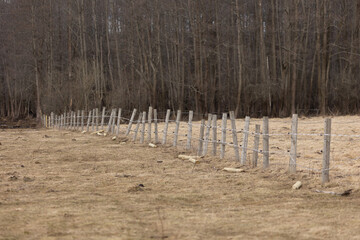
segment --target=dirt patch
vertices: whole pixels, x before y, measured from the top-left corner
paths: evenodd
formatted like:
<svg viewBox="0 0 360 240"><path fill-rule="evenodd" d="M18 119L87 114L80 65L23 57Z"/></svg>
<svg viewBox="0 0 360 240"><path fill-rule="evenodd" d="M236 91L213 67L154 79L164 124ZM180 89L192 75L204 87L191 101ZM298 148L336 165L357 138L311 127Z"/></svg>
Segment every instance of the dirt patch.
<svg viewBox="0 0 360 240"><path fill-rule="evenodd" d="M290 175L285 168L272 168L265 170L243 166L246 172L232 173L223 171L223 167L240 167L231 157L221 160L217 157L204 157L196 166L189 161L177 159L178 150L168 146L155 148L129 141L123 144L111 140L111 136L98 136L76 132L52 130L29 130L20 129L2 131L0 137L0 239L325 239L360 239L360 207L359 203L360 191L352 184L338 184L335 180L325 187L320 186L319 176L307 170L301 170L296 174ZM314 189L336 190L341 188L345 189L350 185L353 189L352 193L346 197L317 193ZM292 190L292 185L299 179L303 185L300 190Z"/></svg>

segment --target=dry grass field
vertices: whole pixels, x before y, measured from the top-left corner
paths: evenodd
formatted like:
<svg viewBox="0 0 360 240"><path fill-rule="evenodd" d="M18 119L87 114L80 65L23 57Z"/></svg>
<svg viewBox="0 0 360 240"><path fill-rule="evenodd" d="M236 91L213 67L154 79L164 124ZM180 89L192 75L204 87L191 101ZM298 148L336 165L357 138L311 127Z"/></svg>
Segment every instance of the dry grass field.
<svg viewBox="0 0 360 240"><path fill-rule="evenodd" d="M321 165L322 136L299 136L298 155L299 170L297 174L287 173L288 155L279 153L286 152L290 147L290 137L285 135L271 136L270 145L270 168L262 171L260 155L258 168L251 168L250 163L245 164L243 173L229 173L221 170L225 167L240 167L233 159L233 148L227 147L226 158L221 160L217 157L206 156L196 165L177 158L178 153L185 153L183 147L186 137L179 137L179 148L174 148L169 145L151 148L146 144L135 143L122 137L114 141L108 136L97 136L68 130L32 129L0 130L0 239L281 239L360 239L360 197L359 184L360 162L356 158L360 156L359 139L355 136L360 133L360 122L358 117L334 117L332 133L354 135L345 137L337 136L332 139L330 182L323 187L320 183L320 174L316 171ZM299 133L323 133L323 118L299 119ZM290 131L290 119L270 119L270 133L286 133ZM349 196L335 196L330 194L316 193L314 189L339 192L349 189L353 189ZM300 190L292 190L292 185L299 180L304 184ZM256 123L261 123L260 118L251 121L250 132ZM181 124L181 134L185 135L187 130L186 124ZM238 129L243 128L244 120L238 120ZM253 137L249 136L249 149L252 145ZM193 145L195 151L197 142L195 138ZM226 138L231 142L231 132ZM194 128L194 137L199 131ZM249 150L248 160L252 154Z"/></svg>

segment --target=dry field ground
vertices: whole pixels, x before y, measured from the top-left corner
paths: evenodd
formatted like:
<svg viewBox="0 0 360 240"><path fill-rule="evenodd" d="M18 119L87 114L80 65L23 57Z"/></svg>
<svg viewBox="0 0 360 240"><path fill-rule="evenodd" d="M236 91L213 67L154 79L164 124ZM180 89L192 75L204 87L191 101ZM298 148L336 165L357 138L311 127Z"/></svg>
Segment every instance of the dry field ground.
<svg viewBox="0 0 360 240"><path fill-rule="evenodd" d="M227 147L226 158L205 156L198 165L176 158L182 152L186 137L179 137L180 146L176 149L168 145L151 148L146 144L133 143L121 137L112 142L111 136L99 136L81 133L77 131L46 129L30 129L0 130L0 239L360 239L360 197L359 184L360 162L356 159L360 154L359 142L360 126L359 117L335 117L333 121L332 134L353 135L344 137L335 136L332 140L330 183L321 187L318 170L321 165L322 136L299 136L298 156L299 172L292 175L287 172L288 156L284 154L290 147L289 135L275 135L270 137L271 167L267 170L261 170L261 155L258 168L251 168L249 163L244 166L245 173L228 173L221 170L225 167L239 167L233 158L233 148ZM323 118L299 119L299 133L323 133ZM270 133L286 133L290 131L291 119L270 119ZM315 189L339 192L353 188L351 195L345 197L315 192ZM298 190L292 190L291 186L300 179L304 186ZM182 123L181 134L186 135L187 125ZM261 123L260 118L251 121L251 132L255 123ZM238 129L243 128L244 120L238 120ZM249 149L252 145L253 137L249 137ZM198 129L194 126L194 135L198 135ZM195 151L197 142L195 138L193 145ZM248 160L253 154L249 150ZM226 139L231 141L230 132Z"/></svg>

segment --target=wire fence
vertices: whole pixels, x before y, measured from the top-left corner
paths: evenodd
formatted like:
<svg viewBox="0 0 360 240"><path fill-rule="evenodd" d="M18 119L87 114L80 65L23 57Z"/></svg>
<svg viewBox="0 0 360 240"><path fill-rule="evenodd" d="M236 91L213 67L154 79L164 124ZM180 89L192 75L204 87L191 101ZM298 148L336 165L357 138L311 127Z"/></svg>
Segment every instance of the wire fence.
<svg viewBox="0 0 360 240"><path fill-rule="evenodd" d="M43 116L43 126L63 130L75 130L84 132L93 132L100 135L124 135L134 142L170 145L179 149L195 153L202 156L206 155L217 156L221 159L225 158L237 161L242 165L252 167L261 167L266 169L279 168L286 168L292 173L301 171L313 175L320 175L322 184L329 182L331 173L332 179L340 179L344 182L351 182L360 180L360 147L359 149L360 133L351 126L359 122L353 121L324 119L323 121L313 121L305 119L300 119L294 114L292 119L251 119L247 117L243 119L235 119L233 112L220 115L207 114L205 119L201 121L192 121L193 112L167 111L160 114L166 118L158 118L158 111L150 107L148 111L124 111L120 108L108 110L104 108L100 111L96 109L87 112L83 111L72 111L57 115L53 114ZM124 117L123 113L128 113Z"/></svg>

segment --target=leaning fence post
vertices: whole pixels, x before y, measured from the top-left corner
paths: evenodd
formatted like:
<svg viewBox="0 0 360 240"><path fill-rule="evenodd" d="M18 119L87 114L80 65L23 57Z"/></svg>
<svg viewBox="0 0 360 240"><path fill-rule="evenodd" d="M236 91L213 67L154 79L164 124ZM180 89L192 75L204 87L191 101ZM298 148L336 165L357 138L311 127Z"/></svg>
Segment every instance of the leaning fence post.
<svg viewBox="0 0 360 240"><path fill-rule="evenodd" d="M193 111L189 111L188 127L187 139L186 150L190 150L191 149L191 145L192 131L192 123L193 115Z"/></svg>
<svg viewBox="0 0 360 240"><path fill-rule="evenodd" d="M112 128L112 123L114 112L114 110L112 109L108 123L108 125L106 133L109 133Z"/></svg>
<svg viewBox="0 0 360 240"><path fill-rule="evenodd" d="M176 121L176 125L174 135L174 139L173 146L176 147L177 145L178 135L180 122L181 116L181 110L178 110L177 113Z"/></svg>
<svg viewBox="0 0 360 240"><path fill-rule="evenodd" d="M155 144L159 143L158 142L158 124L157 113L157 109L155 109L153 110L154 116L154 126L155 140Z"/></svg>
<svg viewBox="0 0 360 240"><path fill-rule="evenodd" d="M92 113L91 109L88 114L87 124L86 131L89 132L90 123L92 114Z"/></svg>
<svg viewBox="0 0 360 240"><path fill-rule="evenodd" d="M205 156L207 153L209 140L210 130L211 126L212 114L208 114L208 119L206 127L205 139L204 140L203 151L202 155Z"/></svg>
<svg viewBox="0 0 360 240"><path fill-rule="evenodd" d="M171 113L170 109L167 109L165 120L165 124L163 132L163 138L162 143L163 145L166 144L167 134L168 130L168 126L170 114Z"/></svg>
<svg viewBox="0 0 360 240"><path fill-rule="evenodd" d="M230 115L232 130L233 143L234 147L235 155L235 159L236 161L240 161L239 148L237 136L236 124L235 115L234 111L230 111Z"/></svg>
<svg viewBox="0 0 360 240"><path fill-rule="evenodd" d="M298 120L298 116L297 114L293 114L292 118L291 133L291 147L289 163L289 169L290 173L296 173L296 167L297 149L297 138Z"/></svg>
<svg viewBox="0 0 360 240"><path fill-rule="evenodd" d="M116 136L118 136L120 132L120 125L121 119L122 109L120 108L119 107L118 112L117 123Z"/></svg>
<svg viewBox="0 0 360 240"><path fill-rule="evenodd" d="M245 165L247 156L247 152L248 140L249 131L250 117L246 116L245 121L245 123L243 137L242 151L241 158L241 164L244 165Z"/></svg>
<svg viewBox="0 0 360 240"><path fill-rule="evenodd" d="M217 148L217 115L215 114L213 115L212 116L212 127L213 131L212 142L212 152L213 156L216 156Z"/></svg>
<svg viewBox="0 0 360 240"><path fill-rule="evenodd" d="M142 113L139 113L139 117L137 122L136 125L134 133L133 139L134 143L136 140L139 128L142 117Z"/></svg>
<svg viewBox="0 0 360 240"><path fill-rule="evenodd" d="M151 142L151 132L152 116L152 108L150 105L148 112L148 130L147 141L150 142Z"/></svg>
<svg viewBox="0 0 360 240"><path fill-rule="evenodd" d="M260 125L258 124L256 124L255 127L254 145L253 154L252 165L253 167L257 167L258 154L259 150L258 151L259 147L260 131Z"/></svg>
<svg viewBox="0 0 360 240"><path fill-rule="evenodd" d="M203 151L203 139L204 135L205 121L204 119L201 120L200 131L199 137L198 152L198 156L201 156Z"/></svg>
<svg viewBox="0 0 360 240"><path fill-rule="evenodd" d="M263 117L263 168L265 169L269 167L269 121L268 117Z"/></svg>
<svg viewBox="0 0 360 240"><path fill-rule="evenodd" d="M220 159L223 159L225 155L226 138L226 133L227 117L227 113L223 113L222 118L222 122L221 137L220 154Z"/></svg>
<svg viewBox="0 0 360 240"><path fill-rule="evenodd" d="M103 107L102 112L101 125L101 129L104 130L104 123L105 115L106 107Z"/></svg>
<svg viewBox="0 0 360 240"><path fill-rule="evenodd" d="M142 115L142 129L141 134L140 143L144 143L145 128L146 122L146 112L144 111Z"/></svg>
<svg viewBox="0 0 360 240"><path fill-rule="evenodd" d="M135 115L137 110L135 109L134 109L131 116L128 127L126 132L126 136L128 136L130 132L133 122Z"/></svg>
<svg viewBox="0 0 360 240"><path fill-rule="evenodd" d="M324 135L323 155L322 170L322 184L329 182L329 178L330 158L330 153L331 133L331 120L332 119L328 118L325 120Z"/></svg>

